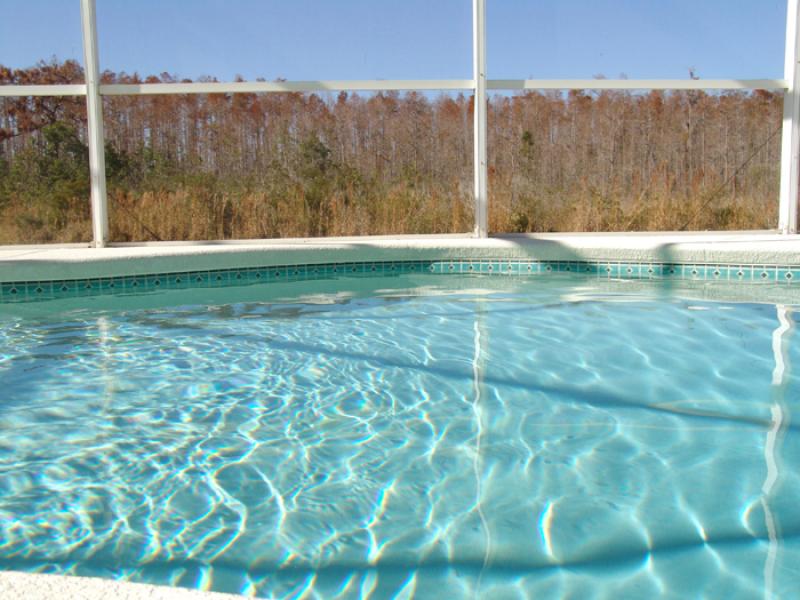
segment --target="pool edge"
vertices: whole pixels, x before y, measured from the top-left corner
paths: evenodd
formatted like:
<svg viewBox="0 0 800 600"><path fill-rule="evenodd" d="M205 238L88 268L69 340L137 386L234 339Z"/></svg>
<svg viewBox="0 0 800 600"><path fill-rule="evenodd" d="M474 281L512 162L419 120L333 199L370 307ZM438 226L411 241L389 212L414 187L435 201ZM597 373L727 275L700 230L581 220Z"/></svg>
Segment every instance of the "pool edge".
<svg viewBox="0 0 800 600"><path fill-rule="evenodd" d="M208 242L192 244L121 245L99 249L89 248L0 247L0 282L81 279L177 272L339 262L353 262L470 259L524 259L545 261L644 262L696 264L800 265L800 235L760 234L716 234L577 234L511 235L486 238L448 237L378 237L274 240L234 243Z"/></svg>

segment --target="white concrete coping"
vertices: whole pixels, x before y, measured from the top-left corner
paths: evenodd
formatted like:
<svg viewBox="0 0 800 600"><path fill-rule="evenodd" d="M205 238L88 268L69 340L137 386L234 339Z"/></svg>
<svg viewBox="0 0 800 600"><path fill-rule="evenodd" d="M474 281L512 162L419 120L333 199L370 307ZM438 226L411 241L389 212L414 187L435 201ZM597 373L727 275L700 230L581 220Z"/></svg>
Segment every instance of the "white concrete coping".
<svg viewBox="0 0 800 600"><path fill-rule="evenodd" d="M772 232L739 233L569 234L504 235L481 239L465 235L332 238L174 243L167 242L117 245L100 249L76 246L0 246L0 281L43 281L281 265L345 262L471 258L609 261L767 265L800 265L800 235L783 235Z"/></svg>
<svg viewBox="0 0 800 600"><path fill-rule="evenodd" d="M188 589L127 582L98 578L44 574L38 574L9 571L0 571L0 597L4 600L187 600L241 600L245 596L192 590Z"/></svg>

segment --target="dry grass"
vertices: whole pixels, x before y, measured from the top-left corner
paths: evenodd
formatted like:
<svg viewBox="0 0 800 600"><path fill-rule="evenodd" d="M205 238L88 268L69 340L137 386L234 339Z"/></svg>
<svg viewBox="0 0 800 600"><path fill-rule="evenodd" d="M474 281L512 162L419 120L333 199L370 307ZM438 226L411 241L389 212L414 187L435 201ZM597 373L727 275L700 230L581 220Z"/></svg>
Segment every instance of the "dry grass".
<svg viewBox="0 0 800 600"><path fill-rule="evenodd" d="M110 194L111 240L119 241L249 239L270 238L345 236L396 234L468 232L472 229L473 213L469 198L445 195L441 192L421 192L398 186L388 190L382 199L365 198L354 201L341 194L332 195L313 208L301 193L286 197L276 197L264 192L254 192L237 194L212 192L201 189L182 189L172 192L147 192L137 195L123 191Z"/></svg>
<svg viewBox="0 0 800 600"><path fill-rule="evenodd" d="M66 209L57 213L42 204L29 205L11 202L0 212L0 244L70 243L89 242L92 238L92 232L89 199L74 199Z"/></svg>
<svg viewBox="0 0 800 600"><path fill-rule="evenodd" d="M197 189L140 193L110 192L110 237L112 241L197 240L243 239L469 232L474 225L471 198L441 190L430 192L411 190L399 185L388 190L382 198L365 198L355 202L338 193L326 199L313 211L300 193L290 197L276 197L263 192L233 194ZM739 230L774 228L777 218L777 198L727 197L716 198L700 195L682 198L661 194L623 201L594 194L565 194L543 191L534 195L516 196L507 190L493 188L490 200L490 230L496 232L551 232ZM87 242L91 239L91 225L88 201L75 199L63 214L56 215L37 205L32 206L10 203L0 214L0 244Z"/></svg>
<svg viewBox="0 0 800 600"><path fill-rule="evenodd" d="M497 194L490 198L490 230L497 232L601 232L652 231L711 231L773 229L777 224L778 199L755 198L749 197L709 199L701 195L685 198L663 195L643 197L639 200L627 201L595 195L580 196L554 193L523 198L511 203L509 195Z"/></svg>

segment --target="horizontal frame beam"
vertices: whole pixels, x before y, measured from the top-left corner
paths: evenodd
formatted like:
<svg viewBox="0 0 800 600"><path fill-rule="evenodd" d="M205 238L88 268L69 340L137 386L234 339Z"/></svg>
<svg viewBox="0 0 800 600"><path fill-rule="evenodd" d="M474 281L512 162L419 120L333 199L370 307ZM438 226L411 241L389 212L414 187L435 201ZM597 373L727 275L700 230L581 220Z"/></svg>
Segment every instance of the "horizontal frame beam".
<svg viewBox="0 0 800 600"><path fill-rule="evenodd" d="M554 89L564 90L577 89L641 90L704 90L708 89L729 90L776 90L783 91L789 88L788 83L785 79L664 79L538 79L516 80L496 80L488 80L488 88L495 90L531 90Z"/></svg>
<svg viewBox="0 0 800 600"><path fill-rule="evenodd" d="M86 96L86 84L54 84L52 85L0 85L0 97L17 97L40 96Z"/></svg>
<svg viewBox="0 0 800 600"><path fill-rule="evenodd" d="M243 82L144 83L140 84L105 84L99 86L101 96L139 95L243 93L268 93L346 91L402 91L419 90L446 91L451 90L472 91L476 88L474 80L321 80L317 81ZM754 79L750 80L728 79L669 80L665 79L550 79L505 80L487 80L487 89L494 90L596 89L619 90L762 90L785 91L789 87L786 79ZM86 96L85 84L54 84L50 85L0 85L0 97L51 96Z"/></svg>
<svg viewBox="0 0 800 600"><path fill-rule="evenodd" d="M233 93L272 93L338 91L382 91L405 90L473 90L474 84L473 80L322 80L318 81L241 82L148 83L138 84L113 84L100 86L100 93L107 96L116 95L196 94Z"/></svg>

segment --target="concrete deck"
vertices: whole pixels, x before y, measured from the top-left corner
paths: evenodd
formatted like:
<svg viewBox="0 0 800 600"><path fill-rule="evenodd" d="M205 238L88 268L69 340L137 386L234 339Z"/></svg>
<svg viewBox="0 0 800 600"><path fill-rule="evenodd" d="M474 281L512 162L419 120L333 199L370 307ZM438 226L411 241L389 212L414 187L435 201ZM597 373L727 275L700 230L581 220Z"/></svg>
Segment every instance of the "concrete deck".
<svg viewBox="0 0 800 600"><path fill-rule="evenodd" d="M22 573L10 571L6 572L0 571L0 597L4 600L220 600L241 600L244 596L197 591L186 589L116 581L97 578Z"/></svg>
<svg viewBox="0 0 800 600"><path fill-rule="evenodd" d="M468 236L418 236L297 239L230 242L164 243L117 245L100 249L84 247L10 246L0 247L0 281L39 281L163 273L167 272L313 263L382 260L415 260L461 258L533 258L543 260L611 260L615 261L779 265L800 265L800 235L782 235L770 232L737 233L571 234L509 235L479 239Z"/></svg>

